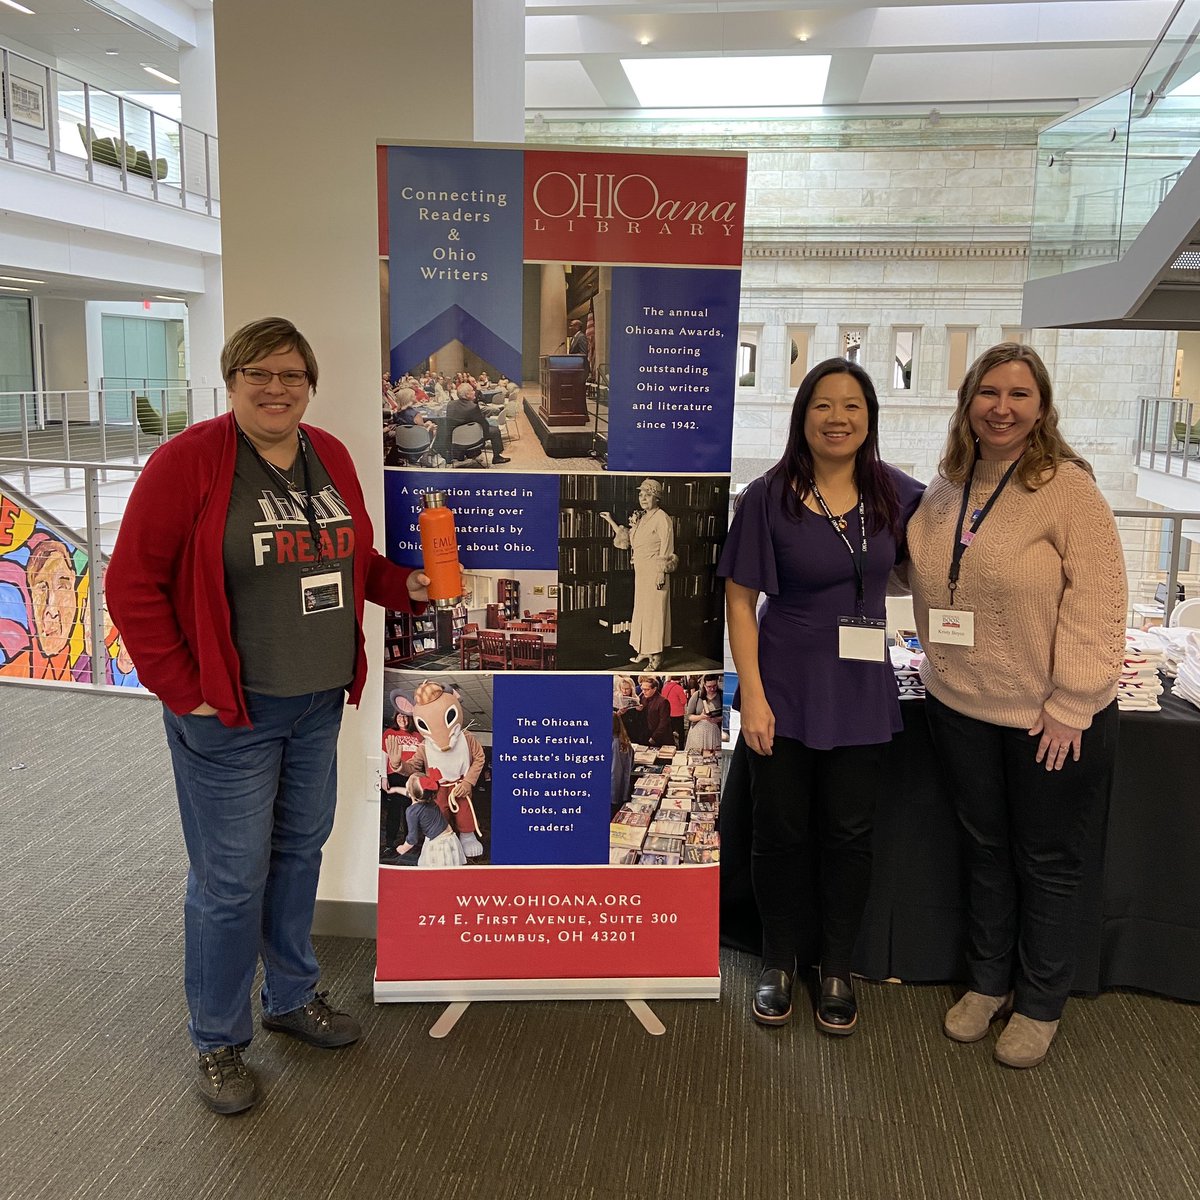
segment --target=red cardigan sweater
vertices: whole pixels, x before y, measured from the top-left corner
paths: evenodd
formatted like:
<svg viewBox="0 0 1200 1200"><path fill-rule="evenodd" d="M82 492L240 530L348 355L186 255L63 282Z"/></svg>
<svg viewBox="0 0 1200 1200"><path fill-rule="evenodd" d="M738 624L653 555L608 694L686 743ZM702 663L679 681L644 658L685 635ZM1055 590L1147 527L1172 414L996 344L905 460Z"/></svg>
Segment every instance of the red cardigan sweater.
<svg viewBox="0 0 1200 1200"><path fill-rule="evenodd" d="M238 434L232 413L193 425L154 451L132 490L106 576L108 608L138 669L139 680L180 716L207 702L226 726L250 726L224 580L223 539L236 462ZM414 611L406 586L411 569L394 564L374 550L372 527L353 462L342 443L321 429L303 425L305 433L351 513L355 527L354 590L357 650L348 702L358 705L367 674L362 623L365 598L394 609Z"/></svg>

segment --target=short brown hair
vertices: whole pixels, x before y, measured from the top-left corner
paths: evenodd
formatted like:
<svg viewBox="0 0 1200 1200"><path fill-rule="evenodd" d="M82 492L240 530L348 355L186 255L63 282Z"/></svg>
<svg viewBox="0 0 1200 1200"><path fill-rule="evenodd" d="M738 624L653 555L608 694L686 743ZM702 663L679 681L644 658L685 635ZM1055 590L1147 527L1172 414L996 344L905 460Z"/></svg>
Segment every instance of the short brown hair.
<svg viewBox="0 0 1200 1200"><path fill-rule="evenodd" d="M1073 450L1058 431L1058 413L1053 402L1053 388L1049 373L1039 354L1030 346L1012 341L992 346L978 357L969 368L958 390L957 408L950 421L944 452L938 468L940 474L952 483L963 484L970 478L977 452L976 441L970 425L969 410L985 375L997 367L1010 362L1023 362L1030 371L1038 391L1041 409L1016 473L1017 480L1032 491L1054 476L1059 464L1072 461L1093 475L1090 464Z"/></svg>
<svg viewBox="0 0 1200 1200"><path fill-rule="evenodd" d="M290 320L280 317L268 317L248 323L230 335L223 348L220 361L222 377L229 386L237 370L275 352L293 350L297 351L304 361L311 390L316 391L318 376L317 362L310 344Z"/></svg>

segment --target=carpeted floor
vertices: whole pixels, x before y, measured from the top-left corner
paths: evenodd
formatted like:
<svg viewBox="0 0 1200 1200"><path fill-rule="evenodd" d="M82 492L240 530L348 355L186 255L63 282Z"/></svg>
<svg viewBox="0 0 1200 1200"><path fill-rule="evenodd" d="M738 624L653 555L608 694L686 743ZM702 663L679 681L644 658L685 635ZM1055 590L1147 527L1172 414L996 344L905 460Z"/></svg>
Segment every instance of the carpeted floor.
<svg viewBox="0 0 1200 1200"><path fill-rule="evenodd" d="M655 1002L668 1033L651 1039L620 1003L476 1004L444 1042L426 1036L441 1006L371 1005L373 945L366 941L320 939L325 984L365 1021L366 1038L348 1051L322 1053L273 1034L260 1035L247 1053L266 1095L251 1112L230 1119L211 1115L190 1093L193 1068L180 983L180 902L185 866L157 705L144 699L3 685L0 698L0 1197L13 1200L196 1200L414 1197L429 1200L724 1198L898 1200L1033 1198L1040 1200L1190 1200L1200 1194L1200 1008L1120 993L1071 1003L1052 1057L1035 1072L1009 1072L991 1061L991 1041L962 1048L942 1037L939 1020L953 989L863 983L861 1032L845 1042L819 1036L806 1018L778 1031L758 1028L746 1016L756 962L725 953L721 1002Z"/></svg>

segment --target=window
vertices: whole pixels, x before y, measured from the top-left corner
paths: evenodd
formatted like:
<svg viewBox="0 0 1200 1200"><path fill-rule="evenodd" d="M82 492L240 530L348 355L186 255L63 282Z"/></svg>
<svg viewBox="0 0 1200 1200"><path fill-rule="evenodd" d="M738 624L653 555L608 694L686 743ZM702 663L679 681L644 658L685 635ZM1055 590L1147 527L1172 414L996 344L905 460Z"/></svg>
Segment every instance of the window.
<svg viewBox="0 0 1200 1200"><path fill-rule="evenodd" d="M966 373L969 364L973 358L974 328L947 327L947 389L956 392Z"/></svg>
<svg viewBox="0 0 1200 1200"><path fill-rule="evenodd" d="M788 326L786 331L789 360L787 375L789 389L797 389L810 368L811 346L814 326Z"/></svg>
<svg viewBox="0 0 1200 1200"><path fill-rule="evenodd" d="M914 328L893 327L892 334L891 386L894 391L911 391L913 387L913 379L918 338L918 330Z"/></svg>
<svg viewBox="0 0 1200 1200"><path fill-rule="evenodd" d="M840 356L857 365L863 365L863 358L866 329L862 327L842 326L839 330L839 350Z"/></svg>
<svg viewBox="0 0 1200 1200"><path fill-rule="evenodd" d="M756 386L757 362L761 327L739 326L737 365L737 387L742 388L752 388Z"/></svg>

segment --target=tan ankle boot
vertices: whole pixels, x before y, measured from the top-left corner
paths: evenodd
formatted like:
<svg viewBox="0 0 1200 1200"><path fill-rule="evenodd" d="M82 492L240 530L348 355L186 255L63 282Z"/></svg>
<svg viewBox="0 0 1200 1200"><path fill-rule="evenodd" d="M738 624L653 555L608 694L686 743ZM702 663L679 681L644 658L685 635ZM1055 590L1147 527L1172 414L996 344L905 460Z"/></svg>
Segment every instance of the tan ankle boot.
<svg viewBox="0 0 1200 1200"><path fill-rule="evenodd" d="M1007 1066L1015 1068L1030 1068L1039 1065L1046 1057L1059 1025L1059 1020L1043 1021L1029 1018L1018 1013L1012 1016L996 1043L994 1054L996 1060Z"/></svg>
<svg viewBox="0 0 1200 1200"><path fill-rule="evenodd" d="M1013 996L1011 992L1003 996L990 996L969 990L946 1014L943 1027L946 1036L960 1043L972 1043L982 1039L987 1033L992 1021L1007 1014L1011 1009Z"/></svg>

